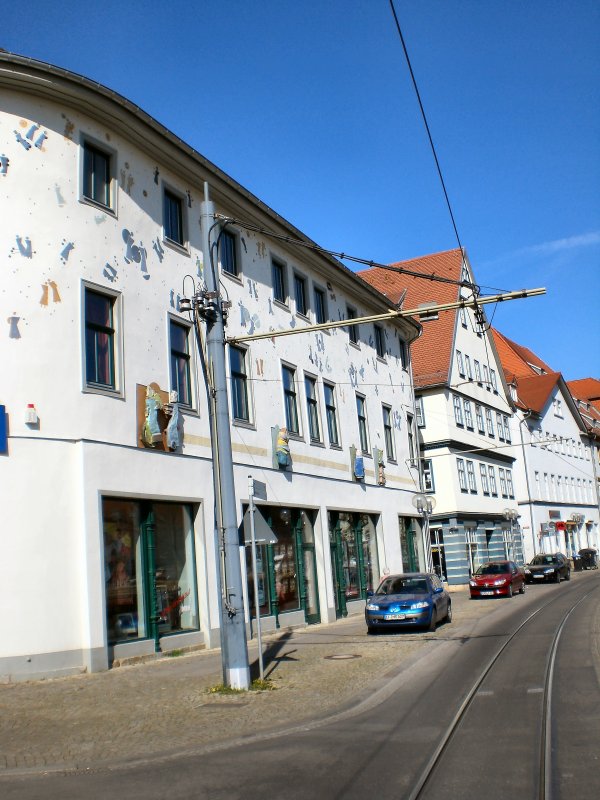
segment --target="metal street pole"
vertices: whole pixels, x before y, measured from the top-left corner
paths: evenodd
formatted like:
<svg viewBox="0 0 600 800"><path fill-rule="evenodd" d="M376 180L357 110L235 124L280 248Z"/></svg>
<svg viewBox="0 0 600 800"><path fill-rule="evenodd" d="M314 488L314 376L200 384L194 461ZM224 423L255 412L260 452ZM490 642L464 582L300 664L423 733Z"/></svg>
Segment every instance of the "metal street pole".
<svg viewBox="0 0 600 800"><path fill-rule="evenodd" d="M255 511L254 496L254 480L250 475L248 488L250 519L251 545L252 569L253 575L255 612L259 665L259 669L260 681L264 680L264 670L262 644L259 593L257 564L256 545L255 526L254 515Z"/></svg>
<svg viewBox="0 0 600 800"><path fill-rule="evenodd" d="M208 292L207 296L211 301L203 316L206 321L206 346L210 384L211 443L213 456L213 477L215 501L215 524L217 528L218 548L217 558L223 553L222 587L221 594L221 644L224 684L232 688L248 689L250 684L250 674L245 624L239 539L238 534L226 371L224 320L216 265L211 257L210 231L214 221L215 205L209 200L208 184L204 183L204 200L201 205L201 224L204 277Z"/></svg>

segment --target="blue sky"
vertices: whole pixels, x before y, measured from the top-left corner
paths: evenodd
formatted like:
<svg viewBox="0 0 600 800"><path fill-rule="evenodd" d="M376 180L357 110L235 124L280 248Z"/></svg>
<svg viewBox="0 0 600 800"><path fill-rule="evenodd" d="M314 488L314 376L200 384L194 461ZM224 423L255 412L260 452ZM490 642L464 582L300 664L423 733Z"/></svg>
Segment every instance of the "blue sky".
<svg viewBox="0 0 600 800"><path fill-rule="evenodd" d="M384 263L456 247L456 241L389 5L389 0L199 0L193 3L33 0L4 5L0 47L64 67L105 84L139 105L322 246ZM568 379L600 375L600 95L600 2L592 0L394 0L428 118L462 242L484 292L546 286L549 295L500 305L492 323L510 338L529 347Z"/></svg>

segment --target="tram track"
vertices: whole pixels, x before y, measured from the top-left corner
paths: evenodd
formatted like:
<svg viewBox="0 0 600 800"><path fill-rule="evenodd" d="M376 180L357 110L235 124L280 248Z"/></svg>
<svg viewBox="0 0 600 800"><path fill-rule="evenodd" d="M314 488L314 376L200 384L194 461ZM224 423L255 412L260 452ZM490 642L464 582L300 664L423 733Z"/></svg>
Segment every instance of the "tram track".
<svg viewBox="0 0 600 800"><path fill-rule="evenodd" d="M429 759L420 772L406 800L425 800L429 795L433 795L432 789L437 779L445 783L445 779L441 779L440 773L444 765L444 760L450 746L456 743L476 699L484 684L498 668L510 649L523 635L527 634L532 622L557 603L564 599L564 593L553 597L526 617L491 657L479 674L443 734ZM576 600L563 614L548 646L544 673L539 740L539 766L536 793L527 795L538 800L554 800L553 781L552 701L556 659L559 645L563 631L572 613L591 595L598 590L597 585Z"/></svg>

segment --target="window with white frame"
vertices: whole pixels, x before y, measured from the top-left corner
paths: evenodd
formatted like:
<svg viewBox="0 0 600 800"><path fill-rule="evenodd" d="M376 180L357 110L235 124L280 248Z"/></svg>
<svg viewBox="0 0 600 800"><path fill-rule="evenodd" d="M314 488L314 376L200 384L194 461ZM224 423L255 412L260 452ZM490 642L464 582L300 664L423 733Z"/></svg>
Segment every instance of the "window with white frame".
<svg viewBox="0 0 600 800"><path fill-rule="evenodd" d="M492 368L490 368L490 374L491 382L493 389L494 393L498 394L497 382L496 371Z"/></svg>
<svg viewBox="0 0 600 800"><path fill-rule="evenodd" d="M378 358L383 359L385 358L385 347L384 330L382 326L378 324L374 324L374 336L375 348Z"/></svg>
<svg viewBox="0 0 600 800"><path fill-rule="evenodd" d="M334 447L340 447L340 439L338 430L337 411L335 387L332 383L324 382L325 409L328 433L329 444Z"/></svg>
<svg viewBox="0 0 600 800"><path fill-rule="evenodd" d="M505 441L504 430L503 415L496 411L496 424L498 433L498 437L500 441Z"/></svg>
<svg viewBox="0 0 600 800"><path fill-rule="evenodd" d="M305 385L309 434L311 442L316 443L321 443L321 437L318 402L317 389L317 379L311 376L305 374Z"/></svg>
<svg viewBox="0 0 600 800"><path fill-rule="evenodd" d="M504 499L508 497L507 487L504 468L498 468L500 488L501 494Z"/></svg>
<svg viewBox="0 0 600 800"><path fill-rule="evenodd" d="M563 488L562 477L561 475L557 475L557 497L559 501L563 501Z"/></svg>
<svg viewBox="0 0 600 800"><path fill-rule="evenodd" d="M296 308L296 313L307 318L308 314L307 286L307 282L305 277L297 273L294 273L294 292Z"/></svg>
<svg viewBox="0 0 600 800"><path fill-rule="evenodd" d="M478 360L474 360L474 370L475 378L476 382L480 385L482 385L481 373L481 369L480 364Z"/></svg>
<svg viewBox="0 0 600 800"><path fill-rule="evenodd" d="M495 473L495 469L493 465L488 465L488 474L491 492L492 496L497 496L497 487Z"/></svg>
<svg viewBox="0 0 600 800"><path fill-rule="evenodd" d="M483 364L483 381L486 386L486 388L489 392L491 389L489 375L489 371L487 365Z"/></svg>
<svg viewBox="0 0 600 800"><path fill-rule="evenodd" d="M384 404L382 406L382 410L384 433L384 437L386 452L387 461L395 461L395 454L392 419L392 408Z"/></svg>
<svg viewBox="0 0 600 800"><path fill-rule="evenodd" d="M240 273L238 247L238 239L235 233L226 229L219 234L219 245L220 261L223 272L238 278Z"/></svg>
<svg viewBox="0 0 600 800"><path fill-rule="evenodd" d="M282 304L287 305L288 301L287 282L286 277L286 268L285 264L277 259L273 258L271 262L273 296L273 299Z"/></svg>
<svg viewBox="0 0 600 800"><path fill-rule="evenodd" d="M117 366L120 352L119 341L119 295L103 290L84 287L84 336L85 358L85 383L87 388L92 389L114 391L118 389L120 383Z"/></svg>
<svg viewBox="0 0 600 800"><path fill-rule="evenodd" d="M324 324L327 320L327 305L326 294L324 290L317 286L313 286L314 310L315 320L316 324Z"/></svg>
<svg viewBox="0 0 600 800"><path fill-rule="evenodd" d="M471 401L465 398L463 402L464 407L464 411L465 421L466 426L469 430L473 430L473 419L471 407Z"/></svg>
<svg viewBox="0 0 600 800"><path fill-rule="evenodd" d="M458 475L459 482L459 486L462 492L468 492L466 473L464 459L460 458L456 459Z"/></svg>
<svg viewBox="0 0 600 800"><path fill-rule="evenodd" d="M367 422L366 399L364 396L357 393L356 396L356 403L360 448L363 453L368 453L369 449L368 429Z"/></svg>
<svg viewBox="0 0 600 800"><path fill-rule="evenodd" d="M495 437L493 422L492 411L488 408L486 408L485 411L486 422L487 428L487 432L490 437Z"/></svg>
<svg viewBox="0 0 600 800"><path fill-rule="evenodd" d="M503 417L504 427L504 433L505 441L510 444L511 442L511 436L510 429L509 420L508 416L504 415Z"/></svg>
<svg viewBox="0 0 600 800"><path fill-rule="evenodd" d="M480 404L476 404L475 407L476 416L478 431L483 434L485 433L485 427L482 409L482 407Z"/></svg>
<svg viewBox="0 0 600 800"><path fill-rule="evenodd" d="M453 395L453 402L455 421L458 426L464 426L462 403L460 396Z"/></svg>
<svg viewBox="0 0 600 800"><path fill-rule="evenodd" d="M485 464L480 463L479 468L480 466L480 474L482 486L482 490L484 495L489 495L490 491L489 490L489 485L487 469Z"/></svg>
<svg viewBox="0 0 600 800"><path fill-rule="evenodd" d="M466 310L463 306L460 310L459 315L460 313L460 319L462 327L467 328L467 314Z"/></svg>
<svg viewBox="0 0 600 800"><path fill-rule="evenodd" d="M415 405L417 425L419 427L426 427L424 409L423 398L424 397L420 396L415 398Z"/></svg>
<svg viewBox="0 0 600 800"><path fill-rule="evenodd" d="M554 406L554 414L562 419L563 415L562 408L562 403L561 399L557 398L555 398L553 402Z"/></svg>
<svg viewBox="0 0 600 800"><path fill-rule="evenodd" d="M512 470L506 469L505 471L506 475L507 489L509 498L514 499L514 488L512 474Z"/></svg>
<svg viewBox="0 0 600 800"><path fill-rule="evenodd" d="M465 370L462 352L460 350L456 350L456 355L458 371L460 376L465 378Z"/></svg>
<svg viewBox="0 0 600 800"><path fill-rule="evenodd" d="M109 210L114 210L113 200L114 196L113 187L114 157L110 152L87 141L83 142L83 155L82 174L83 178L82 191L83 199Z"/></svg>
<svg viewBox="0 0 600 800"><path fill-rule="evenodd" d="M359 338L359 327L356 323L352 325L348 326L348 331L349 341L354 344L358 344ZM356 309L348 305L346 308L346 319L351 320L355 319L357 316Z"/></svg>
<svg viewBox="0 0 600 800"><path fill-rule="evenodd" d="M540 500L542 496L541 493L541 487L540 474L537 470L534 473L534 478L536 490L536 497Z"/></svg>
<svg viewBox="0 0 600 800"><path fill-rule="evenodd" d="M300 432L297 403L296 380L296 372L295 368L287 365L282 365L282 374L284 397L284 403L286 426L289 433L297 436Z"/></svg>
<svg viewBox="0 0 600 800"><path fill-rule="evenodd" d="M465 364L466 374L467 378L471 381L473 378L472 370L471 365L471 360L469 355L465 354L464 358Z"/></svg>
<svg viewBox="0 0 600 800"><path fill-rule="evenodd" d="M171 391L177 391L178 403L190 409L193 405L190 346L189 342L190 326L182 324L171 319L169 325L171 380Z"/></svg>
<svg viewBox="0 0 600 800"><path fill-rule="evenodd" d="M416 458L416 454L414 438L414 430L413 426L414 420L413 416L411 414L407 414L407 431L408 439L409 455L410 465L417 465Z"/></svg>
<svg viewBox="0 0 600 800"><path fill-rule="evenodd" d="M473 461L467 460L466 463L468 482L469 488L471 493L477 493L477 489L476 480Z"/></svg>
<svg viewBox="0 0 600 800"><path fill-rule="evenodd" d="M423 459L422 461L423 483L425 492L431 493L435 492L434 476L433 474L432 459Z"/></svg>
<svg viewBox="0 0 600 800"><path fill-rule="evenodd" d="M232 414L233 420L244 422L250 422L250 409L248 389L248 375L246 363L246 357L247 351L245 348L229 345L229 352L231 383L231 394Z"/></svg>
<svg viewBox="0 0 600 800"><path fill-rule="evenodd" d="M183 208L182 198L167 188L163 188L163 228L165 240L183 247L185 243Z"/></svg>
<svg viewBox="0 0 600 800"><path fill-rule="evenodd" d="M401 365L403 370L408 370L410 365L409 348L406 342L401 338L399 338L399 345L400 357Z"/></svg>

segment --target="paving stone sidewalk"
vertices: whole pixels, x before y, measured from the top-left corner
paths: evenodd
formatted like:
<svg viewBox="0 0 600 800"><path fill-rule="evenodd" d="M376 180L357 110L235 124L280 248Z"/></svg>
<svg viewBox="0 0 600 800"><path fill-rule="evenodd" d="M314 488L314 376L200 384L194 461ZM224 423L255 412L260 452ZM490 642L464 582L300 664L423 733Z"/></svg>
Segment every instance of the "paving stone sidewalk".
<svg viewBox="0 0 600 800"><path fill-rule="evenodd" d="M333 713L367 692L387 674L432 646L432 641L464 638L472 631L478 620L501 606L501 602L472 603L463 592L453 594L454 623L440 626L435 633L390 633L368 637L362 618L352 617L332 623L269 635L263 642L266 674L275 690L227 695L211 694L209 690L222 681L220 651L205 651L116 668L107 672L21 683L0 685L0 775L10 772L85 769L195 749ZM256 642L250 642L250 659L256 660Z"/></svg>

